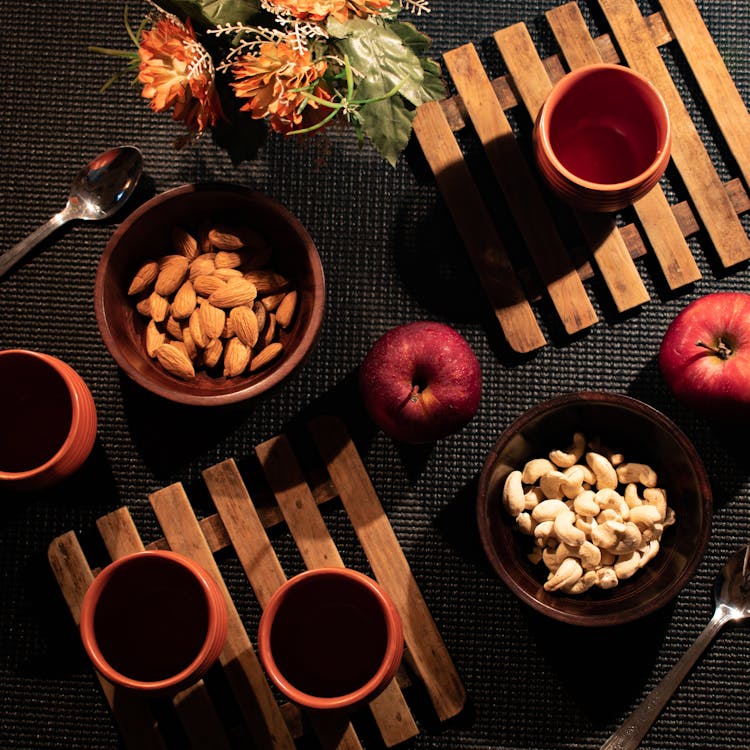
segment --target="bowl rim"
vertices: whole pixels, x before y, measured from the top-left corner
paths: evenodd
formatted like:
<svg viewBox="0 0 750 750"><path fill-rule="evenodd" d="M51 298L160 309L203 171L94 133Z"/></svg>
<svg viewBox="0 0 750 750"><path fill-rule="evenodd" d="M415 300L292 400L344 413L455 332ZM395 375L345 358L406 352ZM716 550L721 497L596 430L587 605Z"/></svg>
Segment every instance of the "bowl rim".
<svg viewBox="0 0 750 750"><path fill-rule="evenodd" d="M313 240L300 220L284 205L264 192L233 183L208 181L181 185L159 193L141 205L121 223L110 238L100 258L96 273L94 289L94 308L100 334L107 349L119 367L136 383L150 392L174 402L196 406L211 406L224 405L245 401L258 396L275 387L301 365L310 354L320 334L326 302L325 276L321 258ZM228 392L212 394L199 394L173 390L147 378L122 354L111 329L103 299L108 264L116 246L133 225L152 209L174 199L198 192L230 193L248 198L270 207L283 219L304 242L310 258L315 294L310 320L295 350L260 380Z"/></svg>
<svg viewBox="0 0 750 750"><path fill-rule="evenodd" d="M671 153L672 131L671 120L665 100L657 88L646 76L624 65L609 63L592 63L574 69L566 74L553 86L539 111L536 130L546 157L557 172L569 182L583 189L607 194L630 190L640 185L658 172L660 178L666 168ZM663 140L657 145L656 155L650 164L638 174L628 180L610 183L603 183L587 180L575 174L562 164L552 144L549 129L549 122L555 109L565 94L582 79L606 70L637 80L652 96L662 116L665 129Z"/></svg>
<svg viewBox="0 0 750 750"><path fill-rule="evenodd" d="M477 491L476 516L480 540L486 556L494 571L515 595L537 612L567 624L594 627L600 627L624 624L641 618L663 607L675 597L693 576L697 567L703 558L710 534L712 521L713 496L707 472L694 445L681 429L668 417L659 410L640 400L624 394L602 391L578 391L560 395L536 404L522 414L507 426L489 452L480 475ZM695 542L691 556L679 575L671 580L660 593L641 606L616 613L592 613L582 614L562 611L538 599L523 588L498 553L490 533L489 512L491 499L488 490L490 475L498 455L512 437L540 415L549 410L571 405L593 402L627 408L646 418L654 421L673 436L689 458L695 468L705 521Z"/></svg>

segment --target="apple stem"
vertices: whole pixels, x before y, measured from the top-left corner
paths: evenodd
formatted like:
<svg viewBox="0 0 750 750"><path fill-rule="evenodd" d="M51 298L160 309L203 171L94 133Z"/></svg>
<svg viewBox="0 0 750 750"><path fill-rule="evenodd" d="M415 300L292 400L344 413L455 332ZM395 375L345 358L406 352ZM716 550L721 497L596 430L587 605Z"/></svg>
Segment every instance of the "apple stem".
<svg viewBox="0 0 750 750"><path fill-rule="evenodd" d="M723 360L727 360L733 353L732 349L724 343L723 339L719 339L717 346L712 346L700 340L696 342L696 346L702 347Z"/></svg>
<svg viewBox="0 0 750 750"><path fill-rule="evenodd" d="M409 401L416 403L419 399L418 395L420 391L419 385L414 384L411 392L409 396Z"/></svg>

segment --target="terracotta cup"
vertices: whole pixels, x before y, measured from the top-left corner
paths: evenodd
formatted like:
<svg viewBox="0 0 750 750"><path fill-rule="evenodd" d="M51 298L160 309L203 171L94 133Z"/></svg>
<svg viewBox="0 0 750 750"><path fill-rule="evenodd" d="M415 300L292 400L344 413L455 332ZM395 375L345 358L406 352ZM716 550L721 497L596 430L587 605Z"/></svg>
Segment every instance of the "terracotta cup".
<svg viewBox="0 0 750 750"><path fill-rule="evenodd" d="M47 487L62 481L79 469L91 452L97 432L97 416L93 398L85 382L69 365L50 355L26 350L14 349L0 351L0 412L3 424L0 433L0 484L12 489L26 490Z"/></svg>
<svg viewBox="0 0 750 750"><path fill-rule="evenodd" d="M322 568L307 571L292 578L279 588L267 605L261 618L258 637L258 650L261 661L270 678L282 693L297 704L314 709L338 709L357 705L376 697L395 676L403 654L403 635L400 617L390 597L374 580L353 570L342 568Z"/></svg>
<svg viewBox="0 0 750 750"><path fill-rule="evenodd" d="M222 592L216 583L202 567L187 557L170 551L156 550L136 553L120 558L103 569L86 592L81 608L80 631L85 650L97 670L111 683L142 693L160 695L175 693L199 680L217 660L226 641L228 613Z"/></svg>
<svg viewBox="0 0 750 750"><path fill-rule="evenodd" d="M579 68L563 77L553 88L541 108L534 127L534 154L542 176L561 199L578 209L601 212L617 211L642 197L657 183L667 167L671 148L671 128L667 108L660 94L644 76L622 65L598 64Z"/></svg>

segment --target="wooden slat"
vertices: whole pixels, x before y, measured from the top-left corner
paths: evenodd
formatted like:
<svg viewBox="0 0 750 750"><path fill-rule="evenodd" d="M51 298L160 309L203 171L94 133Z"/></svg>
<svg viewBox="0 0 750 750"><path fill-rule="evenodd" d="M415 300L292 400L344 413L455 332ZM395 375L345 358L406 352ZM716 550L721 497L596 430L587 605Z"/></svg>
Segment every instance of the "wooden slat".
<svg viewBox="0 0 750 750"><path fill-rule="evenodd" d="M543 346L546 342L529 303L525 296L503 245L439 103L429 102L419 107L414 122L414 130L462 239L472 263L509 345L517 352L528 352Z"/></svg>
<svg viewBox="0 0 750 750"><path fill-rule="evenodd" d="M343 562L317 505L312 495L287 437L282 435L256 446L256 454L307 568L335 567L345 567ZM395 679L369 706L386 747L393 747L417 735L419 731L401 691Z"/></svg>
<svg viewBox="0 0 750 750"><path fill-rule="evenodd" d="M662 94L669 110L673 136L672 159L706 230L723 264L728 267L750 258L750 242L726 194L724 188L657 47L651 41L647 26L634 0L598 0L600 5L628 64L648 78Z"/></svg>
<svg viewBox="0 0 750 750"><path fill-rule="evenodd" d="M95 671L108 704L117 721L125 745L132 750L164 750L166 746L160 733L155 719L145 702L133 692L116 687ZM86 591L93 581L94 577L77 538L73 532L68 532L53 540L48 549L48 558L53 572L76 625L80 625L80 609Z"/></svg>
<svg viewBox="0 0 750 750"><path fill-rule="evenodd" d="M660 0L662 11L672 35L680 46L685 56L715 119L743 176L746 184L750 185L750 114L696 5L693 0Z"/></svg>
<svg viewBox="0 0 750 750"><path fill-rule="evenodd" d="M294 750L294 742L261 667L246 631L229 593L181 484L173 484L150 495L149 499L162 529L171 548L193 559L206 569L222 590L228 610L229 619L227 640L219 659L252 736L258 746L272 750L283 749Z"/></svg>
<svg viewBox="0 0 750 750"><path fill-rule="evenodd" d="M232 459L204 470L203 476L213 500L222 519L244 571L260 604L264 609L275 591L286 581L286 577L236 465ZM322 717L318 720L312 719L313 729L325 750L361 750L362 746L347 716Z"/></svg>
<svg viewBox="0 0 750 750"><path fill-rule="evenodd" d="M412 663L421 679L439 718L446 720L460 713L466 703L466 693L452 661L368 475L363 463L344 426L338 419L325 417L310 422L311 433L331 476L376 578L391 596L401 616Z"/></svg>
<svg viewBox="0 0 750 750"><path fill-rule="evenodd" d="M453 81L464 102L475 130L481 140L497 180L508 203L544 286L567 332L572 334L589 327L597 321L597 317L581 281L559 236L542 194L522 153L503 110L494 94L493 89L474 46L468 43L445 54L444 60Z"/></svg>
<svg viewBox="0 0 750 750"><path fill-rule="evenodd" d="M634 204L634 208L670 288L675 289L700 279L700 272L663 191L660 185L656 185L648 194ZM602 58L589 33L586 23L576 2L571 2L548 11L546 17L570 69L590 64L601 63Z"/></svg>
<svg viewBox="0 0 750 750"><path fill-rule="evenodd" d="M648 301L649 296L613 218L609 214L597 215L575 211L574 215L617 308L620 312L634 308ZM552 84L538 54L525 24L519 23L494 33L494 38L508 70L531 118L535 120L544 101L552 88Z"/></svg>
<svg viewBox="0 0 750 750"><path fill-rule="evenodd" d="M172 701L181 724L193 748L209 750L228 750L231 745L202 679L200 680L173 696ZM127 508L122 507L98 519L96 524L106 548L113 560L133 553L142 552L145 548Z"/></svg>

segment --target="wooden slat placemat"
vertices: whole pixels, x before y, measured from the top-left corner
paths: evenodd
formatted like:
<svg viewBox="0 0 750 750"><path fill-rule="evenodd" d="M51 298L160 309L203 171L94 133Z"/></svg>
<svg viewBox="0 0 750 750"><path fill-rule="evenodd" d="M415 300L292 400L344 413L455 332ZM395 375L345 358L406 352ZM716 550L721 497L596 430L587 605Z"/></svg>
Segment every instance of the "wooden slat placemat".
<svg viewBox="0 0 750 750"><path fill-rule="evenodd" d="M228 549L235 553L261 609L287 578L266 529L284 521L307 568L345 565L319 506L339 497L376 578L391 595L404 623L405 659L396 680L368 706L385 747L400 745L420 732L407 700L411 684L421 684L440 722L460 714L466 702L465 690L359 456L342 422L332 418L317 418L307 426L305 456L315 455L318 465L313 472L297 455L300 445L282 434L257 446L255 452L266 483L258 491L266 501L258 505L233 459L204 470L204 481L218 512L199 521L184 487L179 482L152 493L149 500L164 537L144 545L126 507L98 519L97 528L111 559L145 549L169 548L193 558L207 570L222 588L229 613L228 639L218 662L239 710L242 726L226 726L207 679L199 682L165 702L161 710L168 710L182 736L177 740L174 727L146 700L115 687L96 674L128 748L168 748L186 743L195 748L229 748L244 736L252 745L273 750L295 747L295 738L312 731L325 750L360 750L362 746L356 727L356 715L338 712L304 712L289 703L278 703L265 675L214 555ZM47 552L52 569L76 624L82 600L98 569L89 563L76 534L71 531L53 540Z"/></svg>
<svg viewBox="0 0 750 750"><path fill-rule="evenodd" d="M473 260L482 247L482 263L473 262L510 346L520 352L529 352L547 343L532 311L517 294L520 287L529 304L547 296L568 334L591 327L597 320L585 291L569 276L572 269L582 281L599 274L616 309L622 313L649 302L649 295L633 259L652 253L669 289L678 290L700 279L699 267L685 238L704 230L722 266L729 270L750 259L750 242L738 216L750 209L747 187L738 176L724 185L705 148L663 60L658 47L673 42L678 43L743 178L750 179L749 113L708 31L693 0L660 0L662 10L644 18L633 0L597 0L612 31L593 38L576 3L566 3L545 14L561 52L542 61L524 23L499 30L493 35L506 67L506 75L490 80L471 43L445 53L444 61L458 93L445 100L418 108L414 130L453 218ZM636 222L624 225L613 216L570 211L587 247L562 249L548 210L536 200L542 185L533 164L518 164L519 151L504 111L522 105L533 121L553 84L568 71L583 64L602 62L627 64L645 75L659 89L669 108L673 132L672 163L690 198L670 206L661 185L633 205ZM453 133L472 124L501 187L524 242L531 262L511 265L500 234L476 200L482 197ZM513 293L489 289L482 272L487 268L501 268ZM531 174L541 184L532 187L527 183Z"/></svg>

